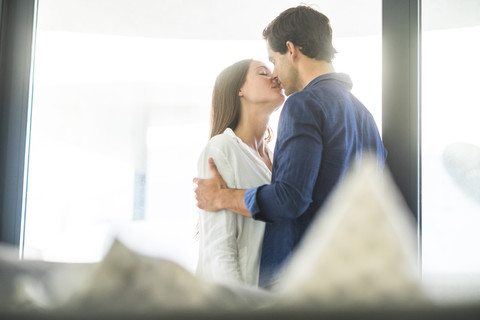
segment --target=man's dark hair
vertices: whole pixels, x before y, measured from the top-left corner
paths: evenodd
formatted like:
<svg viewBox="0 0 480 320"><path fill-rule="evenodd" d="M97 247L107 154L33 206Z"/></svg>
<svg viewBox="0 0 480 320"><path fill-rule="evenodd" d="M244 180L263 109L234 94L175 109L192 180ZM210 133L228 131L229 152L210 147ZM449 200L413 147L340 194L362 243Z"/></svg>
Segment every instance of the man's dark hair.
<svg viewBox="0 0 480 320"><path fill-rule="evenodd" d="M328 17L308 6L302 5L285 10L266 27L263 32L264 39L267 40L272 50L283 54L287 52L286 42L291 41L295 46L299 47L301 52L308 57L329 62L333 60L336 51L332 44L332 31Z"/></svg>

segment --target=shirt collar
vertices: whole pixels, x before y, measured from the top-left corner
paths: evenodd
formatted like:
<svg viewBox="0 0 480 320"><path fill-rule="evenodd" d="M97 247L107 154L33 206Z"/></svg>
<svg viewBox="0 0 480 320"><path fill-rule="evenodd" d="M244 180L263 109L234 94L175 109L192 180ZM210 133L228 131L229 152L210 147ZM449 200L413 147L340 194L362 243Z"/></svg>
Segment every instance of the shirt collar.
<svg viewBox="0 0 480 320"><path fill-rule="evenodd" d="M266 166L264 162L259 157L254 154L250 147L247 146L234 132L231 128L226 128L223 133L231 137L238 142L241 147L247 150L253 155L255 159L259 160L262 164ZM271 150L268 146L269 145L265 145L266 152L267 152L270 158L270 161L273 161L273 153Z"/></svg>
<svg viewBox="0 0 480 320"><path fill-rule="evenodd" d="M235 134L231 128L226 128L223 133L226 134L231 137L234 138L238 139L238 138Z"/></svg>
<svg viewBox="0 0 480 320"><path fill-rule="evenodd" d="M349 90L351 90L353 86L353 84L349 75L344 73L328 73L319 76L312 80L303 90L307 89L314 86L318 83L322 81L331 80L338 82Z"/></svg>

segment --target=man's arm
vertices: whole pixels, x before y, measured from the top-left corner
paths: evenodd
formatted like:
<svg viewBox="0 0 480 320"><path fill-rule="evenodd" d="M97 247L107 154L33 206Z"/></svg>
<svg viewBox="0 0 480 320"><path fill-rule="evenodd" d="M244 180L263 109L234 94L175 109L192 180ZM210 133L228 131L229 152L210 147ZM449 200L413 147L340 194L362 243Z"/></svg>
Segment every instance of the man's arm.
<svg viewBox="0 0 480 320"><path fill-rule="evenodd" d="M220 174L212 158L208 158L209 167L212 173L212 178L206 179L194 178L193 182L197 184L195 191L197 203L197 207L206 211L218 211L224 209L232 211L243 216L251 218L251 215L245 204L244 200L246 189L231 189L227 187L227 185Z"/></svg>

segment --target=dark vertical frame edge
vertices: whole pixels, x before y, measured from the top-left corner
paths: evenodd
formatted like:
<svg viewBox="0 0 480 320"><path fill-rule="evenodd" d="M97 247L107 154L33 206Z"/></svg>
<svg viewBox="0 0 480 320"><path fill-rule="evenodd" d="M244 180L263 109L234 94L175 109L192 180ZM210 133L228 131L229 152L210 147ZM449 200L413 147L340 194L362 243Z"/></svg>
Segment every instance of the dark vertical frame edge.
<svg viewBox="0 0 480 320"><path fill-rule="evenodd" d="M30 115L32 84L32 67L34 31L36 19L37 0L23 0L19 1L1 0L0 6L0 127L0 242L19 248L20 256L23 251L24 221L26 181L26 173L28 154Z"/></svg>
<svg viewBox="0 0 480 320"><path fill-rule="evenodd" d="M387 160L387 165L404 199L417 221L418 255L419 266L421 271L422 226L421 203L421 103L421 78L420 64L421 58L421 0L382 0L382 107L382 134L385 145L389 152Z"/></svg>

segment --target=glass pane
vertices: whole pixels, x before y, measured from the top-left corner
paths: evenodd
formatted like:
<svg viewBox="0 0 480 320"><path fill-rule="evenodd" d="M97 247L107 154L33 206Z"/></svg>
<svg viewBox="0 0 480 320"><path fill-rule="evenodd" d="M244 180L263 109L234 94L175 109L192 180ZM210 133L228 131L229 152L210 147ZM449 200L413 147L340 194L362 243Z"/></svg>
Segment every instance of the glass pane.
<svg viewBox="0 0 480 320"><path fill-rule="evenodd" d="M478 229L480 225L480 130L478 123L480 116L480 99L478 94L480 66L480 3L476 1L447 1L423 0L422 69L422 220L423 266L424 278L439 289L435 291L441 297L459 293L480 284L480 257L478 253L480 241Z"/></svg>
<svg viewBox="0 0 480 320"><path fill-rule="evenodd" d="M197 159L208 138L209 114L212 87L217 74L225 67L240 59L251 58L267 61L266 47L261 35L263 28L284 9L298 5L298 1L217 1L212 16L211 1L202 0L176 1L142 1L91 0L77 1L41 0L39 5L35 64L32 126L25 237L25 257L59 261L87 262L101 260L115 236L139 252L170 258L192 271L196 265L195 231L197 218L192 179L196 174ZM334 62L338 72L350 73L354 83L353 92L369 107L381 126L381 1L318 1L316 7L330 17L334 31L335 45L339 52ZM270 120L275 130L279 112ZM361 46L368 46L370 50L357 50ZM356 10L343 10L348 5ZM369 15L358 15L362 10Z"/></svg>

